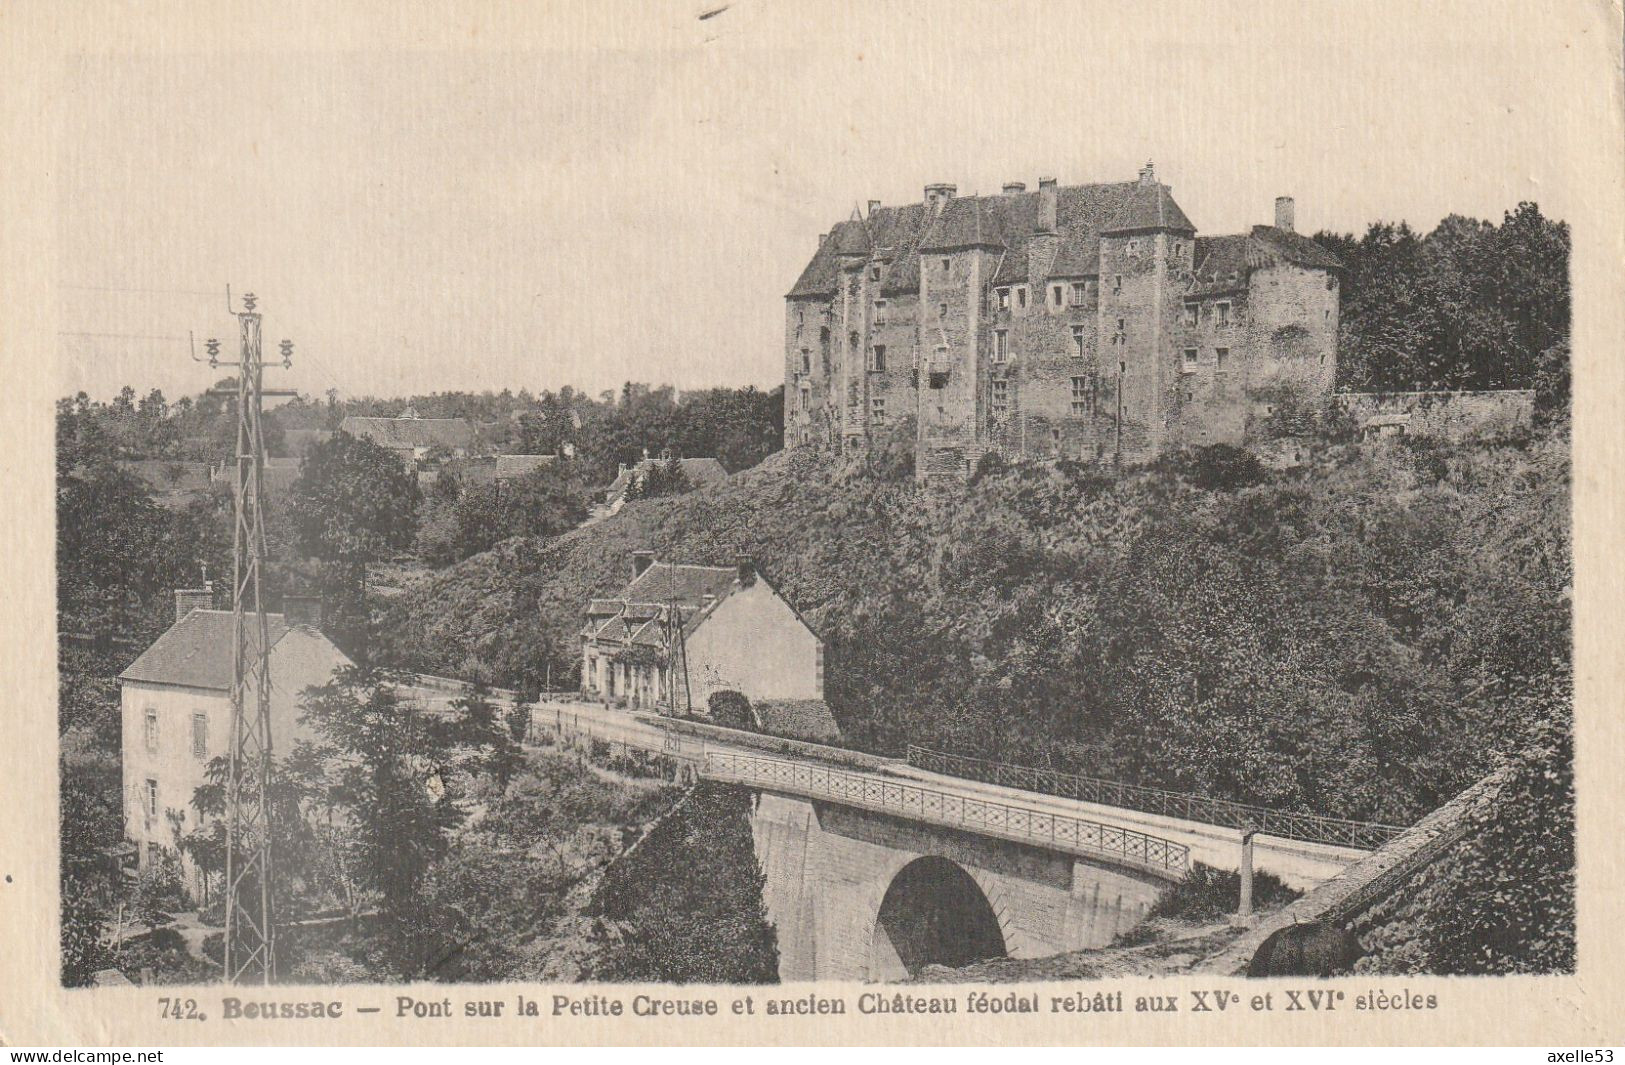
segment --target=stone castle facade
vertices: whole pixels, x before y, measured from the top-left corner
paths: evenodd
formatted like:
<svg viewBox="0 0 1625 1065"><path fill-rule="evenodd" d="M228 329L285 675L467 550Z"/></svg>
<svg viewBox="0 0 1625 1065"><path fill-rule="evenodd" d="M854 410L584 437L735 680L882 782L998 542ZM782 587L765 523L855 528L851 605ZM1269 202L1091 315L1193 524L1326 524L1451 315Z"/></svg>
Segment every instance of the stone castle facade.
<svg viewBox="0 0 1625 1065"><path fill-rule="evenodd" d="M996 196L956 197L954 185L928 185L921 203L887 208L874 201L827 234L785 300L785 443L848 450L865 447L911 416L918 426L916 469L922 478L963 476L985 454L1140 462L1170 448L1222 442L1243 445L1267 435L1276 410L1329 394L1335 381L1341 262L1321 245L1295 232L1293 200L1277 199L1275 224L1254 226L1248 233L1201 237L1148 163L1135 182L1060 187L1054 179L1041 179L1035 192L1013 183Z"/></svg>

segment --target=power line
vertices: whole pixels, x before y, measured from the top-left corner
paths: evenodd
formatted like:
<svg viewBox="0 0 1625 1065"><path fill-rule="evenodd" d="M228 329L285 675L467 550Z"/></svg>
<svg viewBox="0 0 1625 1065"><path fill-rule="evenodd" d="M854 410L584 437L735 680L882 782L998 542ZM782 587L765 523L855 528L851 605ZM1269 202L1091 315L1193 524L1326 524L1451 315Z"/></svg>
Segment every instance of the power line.
<svg viewBox="0 0 1625 1065"><path fill-rule="evenodd" d="M64 284L57 286L64 289L80 291L111 292L120 292L144 294L166 294L217 297L221 294L217 291L186 290L159 288L143 288L119 286L100 286Z"/></svg>
<svg viewBox="0 0 1625 1065"><path fill-rule="evenodd" d="M187 337L164 335L131 334L111 332L71 331L58 331L57 336L68 337L111 338L122 339L168 341L185 341Z"/></svg>

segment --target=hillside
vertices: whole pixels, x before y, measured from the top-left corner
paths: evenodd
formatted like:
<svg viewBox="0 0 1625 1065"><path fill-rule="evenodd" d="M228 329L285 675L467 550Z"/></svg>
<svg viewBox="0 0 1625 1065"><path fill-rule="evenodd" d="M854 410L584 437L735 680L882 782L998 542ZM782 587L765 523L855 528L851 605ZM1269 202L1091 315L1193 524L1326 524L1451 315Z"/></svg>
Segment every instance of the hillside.
<svg viewBox="0 0 1625 1065"><path fill-rule="evenodd" d="M700 493L630 504L614 519L549 540L512 540L413 586L380 619L381 653L398 664L457 673L481 664L509 684L573 678L581 613L588 598L624 584L634 548L653 547L662 557L719 565L748 553L828 642L828 695L849 740L893 753L912 742L1341 816L1407 821L1454 793L1553 706L1566 707L1569 660L1568 436L1563 430L1525 439L1464 444L1323 444L1308 467L1276 474L1225 448L1117 475L1068 464L989 470L960 492L926 493L900 472L844 468L804 451L785 452Z"/></svg>

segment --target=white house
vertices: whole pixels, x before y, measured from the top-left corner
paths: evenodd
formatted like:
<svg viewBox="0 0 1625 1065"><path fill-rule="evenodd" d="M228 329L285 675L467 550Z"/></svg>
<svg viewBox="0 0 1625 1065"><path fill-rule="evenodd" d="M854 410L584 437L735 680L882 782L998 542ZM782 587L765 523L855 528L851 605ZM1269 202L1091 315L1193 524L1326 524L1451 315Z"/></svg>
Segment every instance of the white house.
<svg viewBox="0 0 1625 1065"><path fill-rule="evenodd" d="M651 551L633 552L633 579L616 596L591 600L583 630L582 689L584 694L633 707L704 710L713 691L737 690L751 700L821 700L823 696L824 645L820 638L748 559L728 568L655 562Z"/></svg>
<svg viewBox="0 0 1625 1065"><path fill-rule="evenodd" d="M198 826L198 814L191 806L195 788L207 782L209 761L229 754L232 719L230 701L234 651L233 614L208 608L208 591L176 591L177 621L121 674L123 812L127 838L136 844L140 864L151 862L156 847L176 851L179 838ZM286 614L269 614L272 740L275 753L285 754L299 735L300 695L307 687L327 683L336 669L353 664L318 628L321 617L318 600L290 596L285 599ZM195 870L186 869L196 891Z"/></svg>

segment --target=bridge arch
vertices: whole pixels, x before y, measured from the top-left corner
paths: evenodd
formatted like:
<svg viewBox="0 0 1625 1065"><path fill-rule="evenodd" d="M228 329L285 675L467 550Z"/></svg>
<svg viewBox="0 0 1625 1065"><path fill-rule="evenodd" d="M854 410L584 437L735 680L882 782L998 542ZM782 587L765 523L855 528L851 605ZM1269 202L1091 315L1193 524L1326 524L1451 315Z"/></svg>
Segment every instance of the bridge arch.
<svg viewBox="0 0 1625 1065"><path fill-rule="evenodd" d="M954 860L928 854L906 863L893 875L879 903L871 935L868 977L872 980L889 980L915 975L928 964L959 966L1008 954L1001 915L977 878Z"/></svg>

